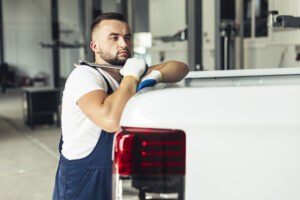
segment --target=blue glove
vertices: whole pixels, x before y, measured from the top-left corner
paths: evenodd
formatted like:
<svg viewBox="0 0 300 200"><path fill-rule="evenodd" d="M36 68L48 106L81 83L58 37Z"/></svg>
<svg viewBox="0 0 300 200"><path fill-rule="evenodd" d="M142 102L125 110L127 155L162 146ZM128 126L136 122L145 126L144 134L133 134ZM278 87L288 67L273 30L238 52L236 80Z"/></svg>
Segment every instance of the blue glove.
<svg viewBox="0 0 300 200"><path fill-rule="evenodd" d="M137 88L137 92L141 90L142 88L147 87L154 86L154 85L162 80L162 75L160 71L156 70L152 70L149 74L142 78L140 83Z"/></svg>

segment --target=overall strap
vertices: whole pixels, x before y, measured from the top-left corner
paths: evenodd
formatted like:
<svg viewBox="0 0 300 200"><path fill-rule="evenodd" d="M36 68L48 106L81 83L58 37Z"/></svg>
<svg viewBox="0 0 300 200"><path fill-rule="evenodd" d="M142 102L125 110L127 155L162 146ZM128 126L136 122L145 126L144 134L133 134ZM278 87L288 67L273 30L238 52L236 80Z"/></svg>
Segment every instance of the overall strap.
<svg viewBox="0 0 300 200"><path fill-rule="evenodd" d="M94 66L86 65L88 66L95 69L96 70L101 74L105 81L107 85L108 89L107 94L109 95L113 93L113 90L109 83L107 79L102 73L102 72L97 69L98 68Z"/></svg>

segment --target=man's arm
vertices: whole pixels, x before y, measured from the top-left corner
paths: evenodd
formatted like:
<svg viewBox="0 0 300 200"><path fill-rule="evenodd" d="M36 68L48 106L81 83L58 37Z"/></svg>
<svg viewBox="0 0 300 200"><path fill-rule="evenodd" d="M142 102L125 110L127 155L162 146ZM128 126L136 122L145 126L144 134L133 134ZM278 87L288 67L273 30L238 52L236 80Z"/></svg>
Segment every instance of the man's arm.
<svg viewBox="0 0 300 200"><path fill-rule="evenodd" d="M129 99L136 93L138 83L137 79L130 75L124 76L124 77L118 89L112 94L108 96L106 92L102 90L93 91L88 93L80 98L77 102L78 105L84 114L94 123L99 127L106 131L110 132L114 132L119 131L120 127L119 126L120 119L124 108ZM175 61L168 62L150 67L147 73L150 73L153 69L158 70L162 73L163 77L163 82L175 82L179 81L186 76L189 70L187 66L183 63Z"/></svg>
<svg viewBox="0 0 300 200"><path fill-rule="evenodd" d="M129 58L126 62L124 66L120 71L120 72L124 77L118 89L112 94L108 96L105 91L101 90L92 91L82 96L77 102L77 104L80 108L83 113L95 124L99 127L108 132L115 132L120 129L119 124L122 112L125 106L128 101L136 92L137 87L139 79L147 70L147 66L143 60L134 58Z"/></svg>
<svg viewBox="0 0 300 200"><path fill-rule="evenodd" d="M136 79L130 76L123 77L123 79L118 89L112 94L108 96L105 91L101 90L92 91L81 97L77 102L77 104L85 115L94 123L99 127L108 132L115 132L120 129L119 124L122 112L125 106L128 101L136 92L137 85L138 83Z"/></svg>
<svg viewBox="0 0 300 200"><path fill-rule="evenodd" d="M181 80L186 76L189 71L189 69L186 64L183 63L178 61L170 61L165 63L164 63L150 67L148 70L147 74L143 77L138 86L137 90L139 91L144 88L147 87L153 86L158 83L160 82L169 83L177 82Z"/></svg>
<svg viewBox="0 0 300 200"><path fill-rule="evenodd" d="M160 71L162 75L162 78L161 82L168 83L177 82L181 80L188 74L189 70L188 66L185 63L177 61L169 61L167 62L149 67L147 74L149 74L152 70L156 70Z"/></svg>

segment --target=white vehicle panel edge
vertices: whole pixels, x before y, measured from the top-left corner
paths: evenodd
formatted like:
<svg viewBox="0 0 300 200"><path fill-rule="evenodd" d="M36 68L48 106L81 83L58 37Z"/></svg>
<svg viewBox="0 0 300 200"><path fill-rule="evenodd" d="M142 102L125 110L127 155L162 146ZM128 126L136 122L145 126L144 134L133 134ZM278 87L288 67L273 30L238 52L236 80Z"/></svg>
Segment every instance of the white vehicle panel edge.
<svg viewBox="0 0 300 200"><path fill-rule="evenodd" d="M210 87L186 88L177 88L165 89L138 94L129 101L124 110L121 120L121 126L155 128L180 129L186 133L186 174L185 199L242 199L287 199L300 199L299 189L300 185L300 116L300 85L274 85L272 86Z"/></svg>

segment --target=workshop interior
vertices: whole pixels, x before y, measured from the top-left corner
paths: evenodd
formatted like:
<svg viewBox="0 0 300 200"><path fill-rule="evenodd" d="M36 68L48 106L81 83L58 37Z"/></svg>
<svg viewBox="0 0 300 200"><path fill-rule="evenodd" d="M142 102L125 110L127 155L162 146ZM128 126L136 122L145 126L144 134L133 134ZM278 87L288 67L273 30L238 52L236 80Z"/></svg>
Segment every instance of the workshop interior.
<svg viewBox="0 0 300 200"><path fill-rule="evenodd" d="M283 1L279 0L42 0L0 0L0 164L0 199L51 199L59 152L57 147L61 132L60 126L61 100L65 83L72 70L82 61L93 63L94 59L90 45L91 37L90 25L95 17L102 13L109 12L118 12L125 16L131 29L133 37L133 57L144 59L146 63L150 66L171 60L181 61L187 64L191 72L205 73L210 72L227 73L266 69L271 70L282 68L300 68L300 0L294 0Z"/></svg>

